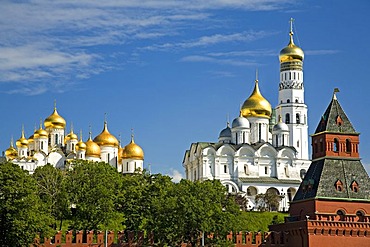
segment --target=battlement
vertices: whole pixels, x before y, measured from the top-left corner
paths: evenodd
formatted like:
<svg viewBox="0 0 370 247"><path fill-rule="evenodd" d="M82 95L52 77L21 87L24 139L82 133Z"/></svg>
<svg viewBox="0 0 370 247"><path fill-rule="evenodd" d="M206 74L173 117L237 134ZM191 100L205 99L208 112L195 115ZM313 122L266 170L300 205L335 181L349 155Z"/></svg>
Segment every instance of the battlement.
<svg viewBox="0 0 370 247"><path fill-rule="evenodd" d="M118 231L115 235L115 231L108 231L106 236L105 232L101 231L94 233L94 231L67 231L64 235L60 230L52 239L44 238L41 244L40 239L36 239L34 244L30 247L56 247L54 246L63 247L105 247L105 240L107 240L107 247L125 247L134 246L138 247L143 246L153 246L153 234L149 234L145 239L143 232L124 231Z"/></svg>

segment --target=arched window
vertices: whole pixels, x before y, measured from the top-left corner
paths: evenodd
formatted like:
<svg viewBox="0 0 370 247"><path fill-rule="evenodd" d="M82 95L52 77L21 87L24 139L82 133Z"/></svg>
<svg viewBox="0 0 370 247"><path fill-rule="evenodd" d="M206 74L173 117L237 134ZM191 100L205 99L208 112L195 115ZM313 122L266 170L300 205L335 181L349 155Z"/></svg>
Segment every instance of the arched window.
<svg viewBox="0 0 370 247"><path fill-rule="evenodd" d="M323 152L324 150L324 146L323 141L324 140L320 139L320 152Z"/></svg>
<svg viewBox="0 0 370 247"><path fill-rule="evenodd" d="M300 124L300 114L298 113L296 113L296 123L299 124Z"/></svg>
<svg viewBox="0 0 370 247"><path fill-rule="evenodd" d="M288 113L286 113L285 119L285 123L288 124L290 124L290 114Z"/></svg>
<svg viewBox="0 0 370 247"><path fill-rule="evenodd" d="M339 143L338 139L335 138L334 141L334 152L339 152Z"/></svg>
<svg viewBox="0 0 370 247"><path fill-rule="evenodd" d="M56 134L55 137L55 144L58 144L58 134Z"/></svg>
<svg viewBox="0 0 370 247"><path fill-rule="evenodd" d="M290 99L287 99L287 103L290 103Z"/></svg>
<svg viewBox="0 0 370 247"><path fill-rule="evenodd" d="M365 213L362 211L360 210L356 212L356 216L358 217L358 222L363 222L364 220Z"/></svg>
<svg viewBox="0 0 370 247"><path fill-rule="evenodd" d="M346 152L351 152L351 141L348 139L346 139Z"/></svg>
<svg viewBox="0 0 370 247"><path fill-rule="evenodd" d="M300 176L302 180L303 180L307 172L305 169L301 169L300 172Z"/></svg>
<svg viewBox="0 0 370 247"><path fill-rule="evenodd" d="M343 182L342 181L338 179L335 184L336 190L340 192L341 191L343 191Z"/></svg>
<svg viewBox="0 0 370 247"><path fill-rule="evenodd" d="M357 182L355 181L354 180L351 184L351 186L350 186L352 191L356 193L359 191L359 186Z"/></svg>
<svg viewBox="0 0 370 247"><path fill-rule="evenodd" d="M337 214L339 217L339 221L344 221L345 217L345 212L343 210L339 210L338 209Z"/></svg>

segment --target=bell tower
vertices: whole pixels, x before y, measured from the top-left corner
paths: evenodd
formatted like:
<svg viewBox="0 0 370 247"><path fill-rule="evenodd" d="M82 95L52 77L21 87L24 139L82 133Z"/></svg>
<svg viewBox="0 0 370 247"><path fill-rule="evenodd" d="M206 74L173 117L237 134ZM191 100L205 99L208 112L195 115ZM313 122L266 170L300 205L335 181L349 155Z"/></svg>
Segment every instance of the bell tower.
<svg viewBox="0 0 370 247"><path fill-rule="evenodd" d="M287 46L281 50L279 55L280 65L279 101L277 115L276 119L281 119L288 126L290 134L289 135L289 143L298 151L297 156L298 159L308 159L308 135L307 112L308 110L304 100L303 66L304 54L301 48L294 44L293 33L293 21L292 17L290 20L290 33L289 31L290 40Z"/></svg>

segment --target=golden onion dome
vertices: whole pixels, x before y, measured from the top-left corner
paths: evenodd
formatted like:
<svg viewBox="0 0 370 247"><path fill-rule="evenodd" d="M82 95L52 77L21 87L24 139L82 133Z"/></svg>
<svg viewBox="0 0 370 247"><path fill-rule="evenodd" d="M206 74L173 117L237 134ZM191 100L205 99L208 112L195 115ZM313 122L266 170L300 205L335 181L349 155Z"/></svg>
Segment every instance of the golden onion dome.
<svg viewBox="0 0 370 247"><path fill-rule="evenodd" d="M74 140L78 140L78 136L73 132L73 129L71 129L70 133L65 137L65 141Z"/></svg>
<svg viewBox="0 0 370 247"><path fill-rule="evenodd" d="M118 150L118 163L122 163L122 155L124 151L124 150L125 149L120 146Z"/></svg>
<svg viewBox="0 0 370 247"><path fill-rule="evenodd" d="M17 157L18 156L18 152L17 151L14 147L13 144L13 140L12 140L10 145L9 147L5 152L5 156L9 159L13 159Z"/></svg>
<svg viewBox="0 0 370 247"><path fill-rule="evenodd" d="M289 34L290 36L290 40L288 45L280 51L279 59L281 63L282 63L294 60L298 60L302 62L304 59L304 53L302 49L294 44L293 37L293 35L292 26Z"/></svg>
<svg viewBox="0 0 370 247"><path fill-rule="evenodd" d="M76 150L86 150L87 146L86 145L82 140L82 130L80 133L80 139L76 145Z"/></svg>
<svg viewBox="0 0 370 247"><path fill-rule="evenodd" d="M104 124L104 128L102 132L92 140L100 146L109 146L118 147L119 145L119 143L117 139L113 135L109 133L107 126L107 122L105 120Z"/></svg>
<svg viewBox="0 0 370 247"><path fill-rule="evenodd" d="M24 148L28 146L28 141L26 137L25 139L24 132L23 130L22 132L22 136L21 134L20 140L19 138L16 142L16 146L19 148Z"/></svg>
<svg viewBox="0 0 370 247"><path fill-rule="evenodd" d="M76 145L76 150L86 150L87 146L81 139Z"/></svg>
<svg viewBox="0 0 370 247"><path fill-rule="evenodd" d="M86 146L86 154L85 152L86 157L90 156L91 157L95 157L100 158L101 152L101 150L98 144L94 142L91 138L91 132L88 140L87 140L85 144Z"/></svg>
<svg viewBox="0 0 370 247"><path fill-rule="evenodd" d="M258 84L258 80L256 78L255 82L255 86L253 91L249 98L245 101L241 109L242 116L247 118L248 117L255 117L270 118L272 111L271 104L261 95Z"/></svg>
<svg viewBox="0 0 370 247"><path fill-rule="evenodd" d="M31 143L35 142L34 141L34 134L32 135L28 138L28 142Z"/></svg>
<svg viewBox="0 0 370 247"><path fill-rule="evenodd" d="M134 142L134 139L132 135L131 140L131 142L123 148L122 153L122 159L136 159L143 160L144 158L144 153L141 147Z"/></svg>
<svg viewBox="0 0 370 247"><path fill-rule="evenodd" d="M54 107L54 111L53 112L50 116L45 119L44 124L44 125L46 129L49 128L64 129L66 125L66 123L65 119L58 114L56 107Z"/></svg>
<svg viewBox="0 0 370 247"><path fill-rule="evenodd" d="M48 132L42 128L42 126L40 123L40 128L34 132L33 138L35 139L38 138L48 138Z"/></svg>

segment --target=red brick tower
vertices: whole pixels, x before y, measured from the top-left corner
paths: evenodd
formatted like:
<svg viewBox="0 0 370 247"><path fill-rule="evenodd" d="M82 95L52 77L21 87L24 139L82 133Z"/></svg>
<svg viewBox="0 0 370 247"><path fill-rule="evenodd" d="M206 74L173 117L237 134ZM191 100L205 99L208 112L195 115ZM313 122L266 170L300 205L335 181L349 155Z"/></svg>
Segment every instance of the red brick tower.
<svg viewBox="0 0 370 247"><path fill-rule="evenodd" d="M370 246L370 179L360 160L358 151L359 135L355 130L338 101L336 96L337 88L332 99L312 137L312 162L291 204L289 212L291 216L286 218L286 223L272 226L269 228L274 231L283 231L288 234L288 239L284 246L313 246L317 247L334 245L339 246Z"/></svg>

